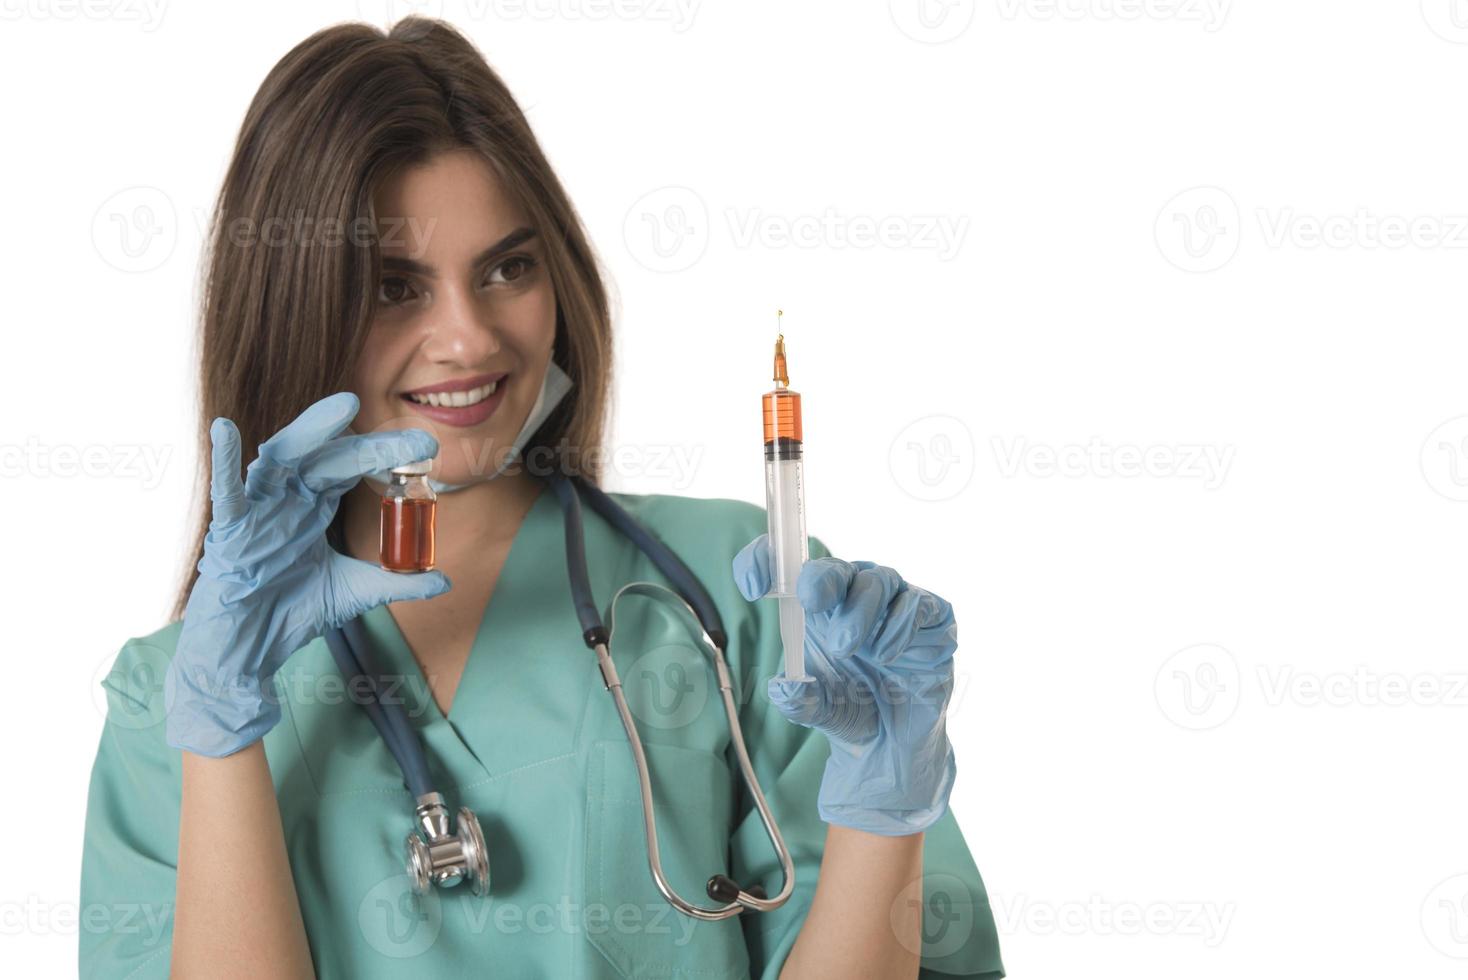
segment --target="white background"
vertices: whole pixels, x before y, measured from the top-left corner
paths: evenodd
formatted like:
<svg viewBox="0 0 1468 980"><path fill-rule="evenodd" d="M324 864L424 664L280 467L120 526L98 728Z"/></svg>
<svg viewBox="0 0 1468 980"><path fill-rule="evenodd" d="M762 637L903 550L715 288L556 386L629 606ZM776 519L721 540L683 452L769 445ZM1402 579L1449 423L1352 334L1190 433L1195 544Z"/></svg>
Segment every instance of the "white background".
<svg viewBox="0 0 1468 980"><path fill-rule="evenodd" d="M1022 0L847 3L442 0L428 4L470 34L516 93L587 225L617 296L616 443L631 453L609 481L617 489L763 500L757 414L779 305L796 385L806 396L810 529L843 557L879 560L954 601L960 625L959 687L949 718L961 770L953 802L992 899L1012 977L1461 977L1468 954L1468 848L1464 848L1465 590L1468 584L1468 343L1463 306L1468 240L1468 3L1449 0ZM193 310L203 226L247 102L272 63L315 28L409 12L380 2L207 4L133 0L0 0L4 212L3 593L9 635L1 950L13 976L74 972L77 886L87 776L101 726L96 683L125 639L162 626L183 561L194 467ZM87 451L90 475L65 455Z"/></svg>

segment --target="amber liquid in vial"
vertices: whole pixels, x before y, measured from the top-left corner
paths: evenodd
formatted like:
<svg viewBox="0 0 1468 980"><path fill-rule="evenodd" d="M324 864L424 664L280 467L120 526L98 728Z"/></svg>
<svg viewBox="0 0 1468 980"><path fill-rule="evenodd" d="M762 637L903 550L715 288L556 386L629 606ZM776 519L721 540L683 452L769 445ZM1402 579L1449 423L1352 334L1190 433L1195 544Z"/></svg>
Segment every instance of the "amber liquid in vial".
<svg viewBox="0 0 1468 980"><path fill-rule="evenodd" d="M381 499L380 563L383 568L396 572L412 573L432 570L435 566L435 543L436 499L421 499L390 496Z"/></svg>

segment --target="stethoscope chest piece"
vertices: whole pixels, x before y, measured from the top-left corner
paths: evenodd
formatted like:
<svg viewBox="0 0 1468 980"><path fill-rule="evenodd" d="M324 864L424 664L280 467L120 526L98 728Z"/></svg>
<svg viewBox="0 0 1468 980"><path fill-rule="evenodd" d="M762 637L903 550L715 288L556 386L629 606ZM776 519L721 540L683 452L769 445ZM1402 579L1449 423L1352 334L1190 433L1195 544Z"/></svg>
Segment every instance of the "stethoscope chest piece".
<svg viewBox="0 0 1468 980"><path fill-rule="evenodd" d="M455 828L450 826L449 815L441 794L434 792L419 797L415 809L418 827L406 837L407 871L417 895L426 895L433 885L451 888L467 878L473 895L484 898L490 892L490 874L487 850L479 820L467 806L459 809Z"/></svg>

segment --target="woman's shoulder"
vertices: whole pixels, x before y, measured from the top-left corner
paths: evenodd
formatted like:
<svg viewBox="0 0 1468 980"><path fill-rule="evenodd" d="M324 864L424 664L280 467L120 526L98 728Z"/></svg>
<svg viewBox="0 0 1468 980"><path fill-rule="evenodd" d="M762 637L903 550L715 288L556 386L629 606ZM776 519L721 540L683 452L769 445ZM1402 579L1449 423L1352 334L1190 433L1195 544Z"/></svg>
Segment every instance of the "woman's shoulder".
<svg viewBox="0 0 1468 980"><path fill-rule="evenodd" d="M176 646L177 640L183 624L182 619L172 619L152 632L144 635L126 638L125 644L143 647L152 647L164 650L171 656Z"/></svg>
<svg viewBox="0 0 1468 980"><path fill-rule="evenodd" d="M126 638L122 645L122 652L132 657L145 659L151 656L161 656L167 659L171 659L176 649L178 638L183 626L182 619L169 621L150 633Z"/></svg>
<svg viewBox="0 0 1468 980"><path fill-rule="evenodd" d="M176 619L147 634L126 638L100 681L108 702L109 714L115 716L119 713L134 719L142 715L150 717L162 711L163 685L164 677L175 652L182 622Z"/></svg>

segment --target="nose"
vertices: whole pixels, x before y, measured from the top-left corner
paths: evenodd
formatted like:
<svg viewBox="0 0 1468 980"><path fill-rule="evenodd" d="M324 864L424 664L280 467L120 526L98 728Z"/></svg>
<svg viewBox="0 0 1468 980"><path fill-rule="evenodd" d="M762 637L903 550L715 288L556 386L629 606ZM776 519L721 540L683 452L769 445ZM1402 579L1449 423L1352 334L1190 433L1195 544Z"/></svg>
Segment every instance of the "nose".
<svg viewBox="0 0 1468 980"><path fill-rule="evenodd" d="M499 328L493 323L493 305L478 302L473 290L455 284L440 291L423 326L429 334L422 346L423 353L435 362L458 364L471 367L482 364L500 350Z"/></svg>

